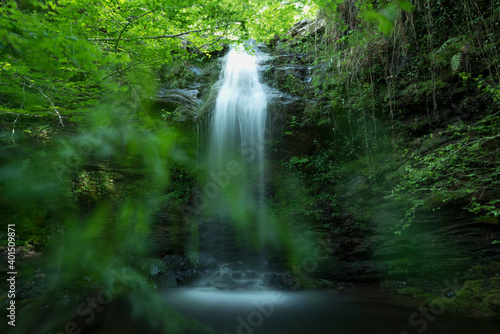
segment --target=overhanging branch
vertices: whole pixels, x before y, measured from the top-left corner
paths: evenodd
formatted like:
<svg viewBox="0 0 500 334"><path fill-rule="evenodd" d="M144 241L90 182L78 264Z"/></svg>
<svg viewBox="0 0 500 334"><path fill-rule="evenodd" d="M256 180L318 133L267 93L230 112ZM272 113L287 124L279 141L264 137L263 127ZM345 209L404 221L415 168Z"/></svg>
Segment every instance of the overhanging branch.
<svg viewBox="0 0 500 334"><path fill-rule="evenodd" d="M231 23L226 24L215 28L208 28L204 29L192 30L175 34L164 35L152 36L141 36L133 38L92 38L86 39L89 41L113 42L122 41L133 41L138 40L157 39L174 38L183 36L191 33L195 33L209 31L215 29L217 29L231 25Z"/></svg>
<svg viewBox="0 0 500 334"><path fill-rule="evenodd" d="M33 83L29 84L30 85L23 83L19 83L20 85L24 87L36 89L49 103L53 112L53 114L57 116L61 126L64 127L64 125L62 117L53 102L44 92L41 88L37 86ZM27 82L31 82L31 80L23 75L19 74L14 74L22 78Z"/></svg>

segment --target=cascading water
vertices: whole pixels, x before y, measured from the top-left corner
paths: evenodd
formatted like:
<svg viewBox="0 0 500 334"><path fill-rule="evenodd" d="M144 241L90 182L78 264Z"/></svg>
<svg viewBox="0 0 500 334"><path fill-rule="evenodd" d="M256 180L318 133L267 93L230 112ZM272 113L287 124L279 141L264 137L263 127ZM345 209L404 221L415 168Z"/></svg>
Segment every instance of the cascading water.
<svg viewBox="0 0 500 334"><path fill-rule="evenodd" d="M232 49L224 59L224 65L219 83L220 88L216 101L211 126L207 180L203 189L205 197L209 202L204 218L211 226L205 227L206 239L202 252L221 261L247 261L252 255L257 261L255 249L262 246L261 237L265 228L264 192L264 142L267 102L263 85L259 82L256 57L237 49Z"/></svg>
<svg viewBox="0 0 500 334"><path fill-rule="evenodd" d="M212 139L211 144L212 170L223 171L233 169L227 164L231 162L241 164L241 175L232 175L241 181L249 181L256 188L259 201L262 201L264 182L263 168L264 142L267 103L265 93L262 85L259 81L256 61L256 57L233 48L226 57L222 77L223 83L217 98L212 123ZM239 170L236 166L234 169Z"/></svg>

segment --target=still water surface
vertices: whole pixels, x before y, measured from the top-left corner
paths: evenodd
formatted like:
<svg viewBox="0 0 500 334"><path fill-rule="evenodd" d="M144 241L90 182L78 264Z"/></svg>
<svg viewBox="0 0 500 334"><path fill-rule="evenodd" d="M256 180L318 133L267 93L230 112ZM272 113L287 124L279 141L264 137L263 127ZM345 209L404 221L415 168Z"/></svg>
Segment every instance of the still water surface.
<svg viewBox="0 0 500 334"><path fill-rule="evenodd" d="M317 334L346 333L373 333L393 333L397 334L416 333L436 334L441 333L457 334L462 333L487 334L500 333L500 322L493 320L480 320L442 313L434 314L422 304L404 307L389 305L375 298L367 299L364 295L344 293L340 294L326 291L299 291L293 292L271 291L221 291L212 288L174 289L165 293L165 297L174 308L180 312L212 327L218 334L298 334L313 333Z"/></svg>

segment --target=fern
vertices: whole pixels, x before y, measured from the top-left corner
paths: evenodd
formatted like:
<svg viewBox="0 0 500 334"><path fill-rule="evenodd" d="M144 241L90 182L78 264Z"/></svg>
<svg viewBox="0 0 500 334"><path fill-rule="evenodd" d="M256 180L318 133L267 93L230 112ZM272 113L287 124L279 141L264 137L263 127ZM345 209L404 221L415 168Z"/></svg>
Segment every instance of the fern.
<svg viewBox="0 0 500 334"><path fill-rule="evenodd" d="M440 54L447 49L450 44L458 40L460 38L454 37L449 39L445 42L436 50L436 54Z"/></svg>
<svg viewBox="0 0 500 334"><path fill-rule="evenodd" d="M456 53L451 59L451 68L454 72L458 70L461 64L462 54L460 53Z"/></svg>

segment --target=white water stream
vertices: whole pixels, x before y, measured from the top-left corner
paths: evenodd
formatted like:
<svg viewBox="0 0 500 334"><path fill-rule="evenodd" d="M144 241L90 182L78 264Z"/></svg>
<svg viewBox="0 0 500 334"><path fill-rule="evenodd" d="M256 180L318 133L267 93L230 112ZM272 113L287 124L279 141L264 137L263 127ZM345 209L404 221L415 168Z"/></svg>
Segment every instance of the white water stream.
<svg viewBox="0 0 500 334"><path fill-rule="evenodd" d="M212 175L225 171L234 178L234 184L228 184L228 188L237 184L253 190L257 197L252 199L261 203L264 192L264 170L263 166L264 158L264 137L266 122L266 112L267 106L266 95L262 85L259 81L257 69L256 56L232 48L224 60L224 67L221 75L222 85L217 98L212 123L210 150L211 162L210 166Z"/></svg>
<svg viewBox="0 0 500 334"><path fill-rule="evenodd" d="M263 85L259 82L257 60L256 56L234 48L225 56L218 85L219 89L211 122L208 155L206 179L203 189L203 195L207 203L202 220L203 230L203 241L202 252L219 260L246 261L253 257L253 261L260 261L267 227L265 223L265 195L264 140L266 125L267 100Z"/></svg>

